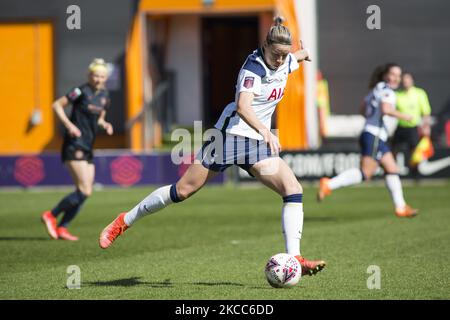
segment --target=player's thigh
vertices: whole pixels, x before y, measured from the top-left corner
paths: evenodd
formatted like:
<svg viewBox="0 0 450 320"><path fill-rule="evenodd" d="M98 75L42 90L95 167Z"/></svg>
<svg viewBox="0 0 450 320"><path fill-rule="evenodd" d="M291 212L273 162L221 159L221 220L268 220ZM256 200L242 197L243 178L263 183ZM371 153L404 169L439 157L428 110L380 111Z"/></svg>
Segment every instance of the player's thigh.
<svg viewBox="0 0 450 320"><path fill-rule="evenodd" d="M276 192L282 197L298 193L302 193L303 191L301 186L291 169L281 157L271 157L258 162L251 167L249 171L259 181Z"/></svg>
<svg viewBox="0 0 450 320"><path fill-rule="evenodd" d="M379 164L373 157L369 156L362 156L361 161L361 169L367 179L370 179L375 173L378 168Z"/></svg>
<svg viewBox="0 0 450 320"><path fill-rule="evenodd" d="M71 174L74 179L74 182L77 188L85 195L90 196L92 192L92 184L94 171L93 164L89 164L87 160L70 160L65 162Z"/></svg>
<svg viewBox="0 0 450 320"><path fill-rule="evenodd" d="M182 199L186 199L197 191L207 182L214 177L219 173L212 170L206 168L196 159L188 168L181 178L180 178L176 184L176 188L178 196Z"/></svg>
<svg viewBox="0 0 450 320"><path fill-rule="evenodd" d="M388 152L384 154L380 161L380 163L384 170L386 174L396 174L400 171L399 170L392 152Z"/></svg>

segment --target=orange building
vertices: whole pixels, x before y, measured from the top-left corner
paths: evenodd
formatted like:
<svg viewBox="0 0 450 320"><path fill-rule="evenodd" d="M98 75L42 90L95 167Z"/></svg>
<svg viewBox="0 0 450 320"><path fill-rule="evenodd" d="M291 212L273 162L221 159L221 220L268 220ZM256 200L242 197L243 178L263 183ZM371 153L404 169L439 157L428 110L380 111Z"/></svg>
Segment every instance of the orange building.
<svg viewBox="0 0 450 320"><path fill-rule="evenodd" d="M316 42L315 1L307 0L172 0L160 1L144 0L127 2L128 11L121 9L113 15L119 21L115 24L109 16L110 32L102 23L100 0L95 7L89 7L89 13L99 9L98 21L83 20L83 10L94 2L80 1L82 29L78 31L64 31L65 20L56 18L42 19L47 15L41 13L29 23L0 17L0 40L2 44L0 51L0 100L2 104L0 123L0 154L29 153L58 150L61 130L57 125L51 107L52 101L85 78L84 68L91 58L101 56L116 64L120 84L113 96L116 103L108 115L118 129L114 138L99 137L96 148L127 148L137 151L149 151L160 145L164 133L170 132L173 125L192 126L194 120L203 120L204 129L213 124L227 103L234 99L234 86L238 70L248 54L261 44L276 14L283 16L293 35L295 44L300 38L311 49L313 62L303 64L302 68L291 76L284 99L277 108L276 125L280 131L280 140L285 150L316 147L318 143L317 114L315 106ZM76 57L67 49L77 40L80 48ZM68 75L63 70L69 67L65 60L70 61L70 68L77 71ZM120 33L114 32L121 25ZM111 6L112 12L119 10Z"/></svg>

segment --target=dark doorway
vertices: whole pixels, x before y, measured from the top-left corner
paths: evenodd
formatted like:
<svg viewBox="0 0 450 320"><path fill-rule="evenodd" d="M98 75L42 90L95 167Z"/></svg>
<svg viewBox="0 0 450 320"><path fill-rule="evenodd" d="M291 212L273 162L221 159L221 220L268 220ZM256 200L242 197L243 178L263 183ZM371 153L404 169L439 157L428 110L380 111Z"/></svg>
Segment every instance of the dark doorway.
<svg viewBox="0 0 450 320"><path fill-rule="evenodd" d="M226 105L234 100L236 82L238 73L246 58L250 54L258 47L258 17L251 17L215 18L210 17L202 19L203 73L203 106L204 128L212 127L218 119Z"/></svg>

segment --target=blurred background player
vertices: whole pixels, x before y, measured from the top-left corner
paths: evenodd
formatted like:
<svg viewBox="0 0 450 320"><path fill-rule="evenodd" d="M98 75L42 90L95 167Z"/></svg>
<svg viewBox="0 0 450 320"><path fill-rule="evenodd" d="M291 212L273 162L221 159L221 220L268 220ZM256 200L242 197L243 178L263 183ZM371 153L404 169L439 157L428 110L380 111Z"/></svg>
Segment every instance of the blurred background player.
<svg viewBox="0 0 450 320"><path fill-rule="evenodd" d="M280 149L278 138L270 130L271 118L276 106L282 98L289 74L299 68L299 61L310 59L307 50L302 47L294 53L290 53L292 46L292 39L289 30L281 24L282 20L277 17L276 25L271 27L261 48L250 54L239 72L236 88L235 101L227 105L215 126L218 132L218 141L212 139L204 144L196 159L177 183L159 188L153 192L140 203L127 213L122 213L101 232L99 240L100 247L105 249L109 247L115 239L142 217L157 212L170 204L183 201L193 195L209 180L233 164L237 164L281 196L283 200L282 215L282 227L287 253L296 256L302 266L302 274L313 275L325 267L325 261L309 261L300 256L300 241L303 224L302 188L292 171L284 161L278 156Z"/></svg>
<svg viewBox="0 0 450 320"><path fill-rule="evenodd" d="M415 86L413 76L408 72L402 74L402 89L396 92L396 106L398 111L411 116L411 120L399 119L397 127L392 140L392 149L395 155L399 151L405 152L405 161L409 166L410 162L411 154L418 144L420 136L430 137L431 133L431 117L430 119L431 109L427 94L424 90Z"/></svg>
<svg viewBox="0 0 450 320"><path fill-rule="evenodd" d="M395 109L396 101L394 90L399 86L401 78L401 68L396 64L390 63L376 68L371 78L369 87L371 91L365 98L361 107L366 119L366 122L362 133L360 137L360 144L362 156L360 168L355 168L344 171L332 179L326 178L321 178L318 194L318 200L321 201L334 190L343 187L358 184L371 178L380 164L385 172L385 181L395 206L395 212L398 217L412 217L417 214L417 210L412 208L406 204L403 195L402 185L398 173L398 168L392 153L387 144L388 133L382 118L386 115L390 116L406 121L412 121L412 115L401 113Z"/></svg>
<svg viewBox="0 0 450 320"><path fill-rule="evenodd" d="M44 212L41 217L51 238L75 241L79 238L69 233L67 227L77 214L85 201L91 194L94 181L95 169L93 162L93 148L98 128L103 128L109 136L113 134L113 128L111 124L105 121L106 111L109 104L108 92L105 88L105 83L108 77L107 65L103 59L94 59L89 66L88 82L73 89L64 96L56 100L53 104L53 108L65 128L64 140L61 153L62 160L69 170L76 187L75 191L66 196L50 211ZM73 108L69 119L65 113L64 108L71 104ZM58 225L57 218L61 213L64 213Z"/></svg>

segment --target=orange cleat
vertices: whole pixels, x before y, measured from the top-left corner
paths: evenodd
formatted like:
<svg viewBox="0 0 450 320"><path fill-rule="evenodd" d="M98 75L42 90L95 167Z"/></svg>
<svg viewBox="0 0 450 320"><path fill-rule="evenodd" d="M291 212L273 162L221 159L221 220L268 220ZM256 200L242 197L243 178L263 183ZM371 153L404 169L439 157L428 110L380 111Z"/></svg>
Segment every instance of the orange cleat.
<svg viewBox="0 0 450 320"><path fill-rule="evenodd" d="M45 211L41 216L41 221L45 224L47 233L49 234L52 239L58 239L57 225L57 221L55 217L52 215L51 211Z"/></svg>
<svg viewBox="0 0 450 320"><path fill-rule="evenodd" d="M58 233L59 239L61 239L71 241L78 241L79 239L79 238L71 234L67 229L68 228L62 227L58 227L57 231Z"/></svg>
<svg viewBox="0 0 450 320"><path fill-rule="evenodd" d="M405 207L403 208L397 208L395 211L396 216L399 217L403 217L412 218L418 215L418 209L415 209L409 206L410 205L405 205Z"/></svg>
<svg viewBox="0 0 450 320"><path fill-rule="evenodd" d="M105 228L103 230L100 235L99 240L99 244L102 249L105 249L109 247L115 241L117 237L123 234L128 228L124 221L124 217L126 213L124 212L119 215L116 219Z"/></svg>
<svg viewBox="0 0 450 320"><path fill-rule="evenodd" d="M330 195L332 191L331 190L328 185L330 180L329 178L321 178L320 180L320 184L319 189L317 195L317 201L321 202L322 201L323 201L325 197Z"/></svg>
<svg viewBox="0 0 450 320"><path fill-rule="evenodd" d="M325 268L326 264L325 261L321 260L315 261L311 260L307 260L301 256L295 256L296 258L300 263L302 271L302 276L306 275L311 276L316 274Z"/></svg>

